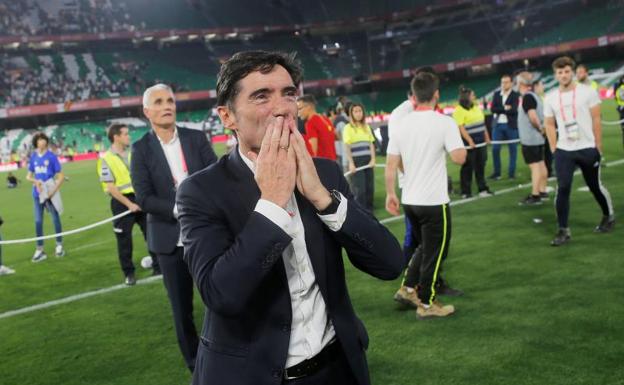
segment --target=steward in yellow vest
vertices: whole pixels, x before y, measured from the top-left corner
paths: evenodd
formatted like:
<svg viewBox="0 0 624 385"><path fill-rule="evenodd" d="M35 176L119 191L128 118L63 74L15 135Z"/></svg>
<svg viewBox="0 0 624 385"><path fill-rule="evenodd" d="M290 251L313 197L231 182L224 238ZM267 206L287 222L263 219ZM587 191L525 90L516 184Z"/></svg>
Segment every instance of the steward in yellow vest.
<svg viewBox="0 0 624 385"><path fill-rule="evenodd" d="M125 283L133 286L136 282L134 265L132 261L132 231L134 223L138 224L145 238L146 234L146 216L136 202L130 171L131 155L129 151L130 139L127 126L120 124L112 124L108 129L107 135L111 143L111 148L98 159L97 168L99 178L103 191L111 196L111 210L114 217L130 210L130 213L113 220L113 230L116 236L120 264L125 277ZM152 264L154 274L160 274L157 258L152 254Z"/></svg>
<svg viewBox="0 0 624 385"><path fill-rule="evenodd" d="M618 113L619 111L620 122L622 130L623 140L623 146L624 144L624 76L622 76L619 81L619 82L614 85L614 89L615 99L617 107Z"/></svg>

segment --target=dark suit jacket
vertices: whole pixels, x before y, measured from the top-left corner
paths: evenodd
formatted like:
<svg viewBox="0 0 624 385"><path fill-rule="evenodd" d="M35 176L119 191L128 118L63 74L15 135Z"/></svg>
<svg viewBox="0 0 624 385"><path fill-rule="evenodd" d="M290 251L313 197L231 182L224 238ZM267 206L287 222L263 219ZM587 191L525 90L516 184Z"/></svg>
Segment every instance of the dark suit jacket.
<svg viewBox="0 0 624 385"><path fill-rule="evenodd" d="M153 252L161 254L169 254L174 251L178 241L180 232L178 222L173 214L176 190L173 176L166 159L164 152L154 131L150 130L139 140L133 144L132 151L131 171L132 181L136 196L137 203L147 215L147 235L148 249ZM181 143L189 175L202 169L215 162L217 158L204 133L200 131L177 127L178 136Z"/></svg>
<svg viewBox="0 0 624 385"><path fill-rule="evenodd" d="M517 129L517 120L520 95L517 91L512 90L504 105L503 103L501 91L500 90L495 92L493 97L491 110L494 115L494 127L498 119L498 115L503 114L507 115L509 127L513 129ZM511 106L511 110L505 110L505 105Z"/></svg>
<svg viewBox="0 0 624 385"><path fill-rule="evenodd" d="M178 192L177 199L186 260L207 310L195 370L194 384L247 385L279 384L287 357L292 319L291 301L282 253L291 241L290 236L263 215L254 211L260 193L251 170L247 167L236 149L217 163L184 181ZM395 279L403 269L400 245L390 232L356 203L336 162L316 158L315 163L322 182L327 188L339 190L348 200L347 217L340 231L334 233L319 219L313 206L297 192L295 193L305 232L306 245L320 291L326 303L328 314L351 367L360 384L367 385L369 380L365 351L369 339L363 324L355 315L347 290L342 254L344 247L352 264L359 269L381 279Z"/></svg>

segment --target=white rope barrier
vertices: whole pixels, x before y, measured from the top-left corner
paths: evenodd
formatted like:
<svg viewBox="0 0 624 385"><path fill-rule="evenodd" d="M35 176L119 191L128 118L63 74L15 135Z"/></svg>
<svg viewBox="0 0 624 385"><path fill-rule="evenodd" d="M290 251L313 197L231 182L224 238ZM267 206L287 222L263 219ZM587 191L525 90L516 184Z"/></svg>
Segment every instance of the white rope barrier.
<svg viewBox="0 0 624 385"><path fill-rule="evenodd" d="M85 226L75 229L59 233L36 237L19 239L9 240L0 241L0 246L2 245L15 244L26 243L55 238L60 236L64 236L71 235L89 230L102 225L108 223L125 216L132 212L128 210L124 212L107 219L102 220L98 222ZM369 168L371 168L374 166L367 165L356 168L355 172ZM348 172L343 175L346 177L354 173L352 172ZM376 167L380 166L385 168L385 165L375 165Z"/></svg>
<svg viewBox="0 0 624 385"><path fill-rule="evenodd" d="M107 219L79 228L59 233L38 237L19 239L12 240L0 241L0 245L13 244L33 242L35 241L55 238L61 236L71 235L85 231L113 221L117 219L126 216L132 212L128 210L124 212Z"/></svg>
<svg viewBox="0 0 624 385"><path fill-rule="evenodd" d="M345 173L344 174L345 177L349 176L359 171L370 168L377 167L378 165L373 166L369 165L365 165L357 168L353 171L349 171Z"/></svg>
<svg viewBox="0 0 624 385"><path fill-rule="evenodd" d="M602 124L607 125L618 125L624 123L624 119L617 121L606 121L602 120Z"/></svg>
<svg viewBox="0 0 624 385"><path fill-rule="evenodd" d="M511 144L515 144L520 143L520 139L513 139L513 140L493 141L480 143L474 146L475 147L465 146L466 149L482 148L488 145L498 145Z"/></svg>

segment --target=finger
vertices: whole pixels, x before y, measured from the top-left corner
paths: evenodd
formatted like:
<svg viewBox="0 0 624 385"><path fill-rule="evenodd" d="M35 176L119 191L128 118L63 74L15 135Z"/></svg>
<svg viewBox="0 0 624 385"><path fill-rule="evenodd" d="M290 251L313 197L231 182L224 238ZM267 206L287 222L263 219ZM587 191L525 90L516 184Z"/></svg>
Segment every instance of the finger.
<svg viewBox="0 0 624 385"><path fill-rule="evenodd" d="M279 150L280 140L283 128L283 120L284 120L282 116L275 117L274 128L271 135L270 144L270 152L274 154Z"/></svg>
<svg viewBox="0 0 624 385"><path fill-rule="evenodd" d="M301 140L301 134L299 138L295 133L291 133L291 147L294 147L295 154L299 162L302 162L304 159L304 155L307 154L307 149L304 144Z"/></svg>
<svg viewBox="0 0 624 385"><path fill-rule="evenodd" d="M270 119L266 130L261 144L261 152L265 152L269 151L270 147L270 140L272 136L272 134L274 130L274 119Z"/></svg>
<svg viewBox="0 0 624 385"><path fill-rule="evenodd" d="M247 157L255 164L257 160L258 155L252 151L250 151L247 153Z"/></svg>
<svg viewBox="0 0 624 385"><path fill-rule="evenodd" d="M286 121L283 126L282 128L280 140L279 144L279 148L289 150L289 146L290 140L289 142L290 135L290 131L289 127L290 125L288 121Z"/></svg>

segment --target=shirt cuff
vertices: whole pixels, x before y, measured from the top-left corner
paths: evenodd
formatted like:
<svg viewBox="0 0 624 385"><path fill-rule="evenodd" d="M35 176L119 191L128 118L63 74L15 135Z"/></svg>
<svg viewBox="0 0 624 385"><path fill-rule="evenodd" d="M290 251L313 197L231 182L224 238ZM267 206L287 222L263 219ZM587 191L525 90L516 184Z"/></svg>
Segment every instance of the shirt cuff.
<svg viewBox="0 0 624 385"><path fill-rule="evenodd" d="M255 211L261 214L271 221L279 227L290 236L294 239L295 230L292 224L292 219L288 212L281 207L270 201L263 199L259 199L254 210Z"/></svg>
<svg viewBox="0 0 624 385"><path fill-rule="evenodd" d="M324 215L317 214L322 221L329 227L329 229L335 232L339 231L346 219L347 213L347 200L345 196L340 193L341 200L338 206L336 213Z"/></svg>

